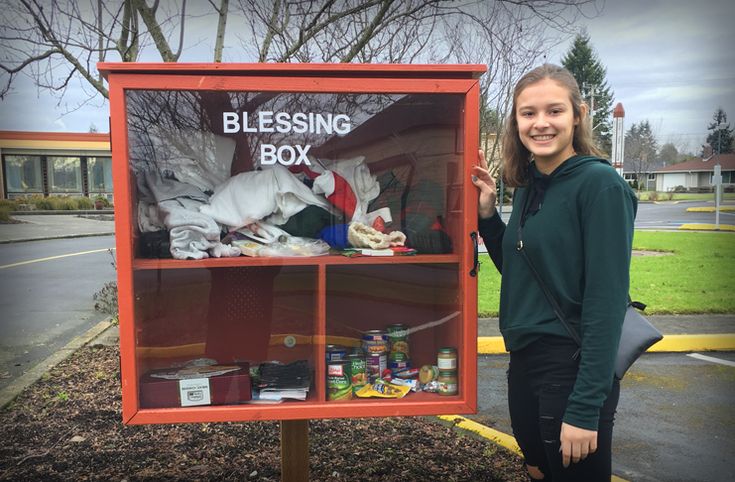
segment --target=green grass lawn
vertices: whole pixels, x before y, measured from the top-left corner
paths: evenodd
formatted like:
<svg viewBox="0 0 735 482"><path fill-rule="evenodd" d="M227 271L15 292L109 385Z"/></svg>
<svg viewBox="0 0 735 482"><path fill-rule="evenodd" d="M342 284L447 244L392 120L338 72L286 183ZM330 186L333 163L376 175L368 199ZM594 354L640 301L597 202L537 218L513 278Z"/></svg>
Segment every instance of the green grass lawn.
<svg viewBox="0 0 735 482"><path fill-rule="evenodd" d="M634 256L631 265L631 295L633 299L647 303L647 314L724 313L735 313L735 237L732 233L666 232L635 231L634 249L673 253L665 256ZM487 255L481 255L482 267L480 271L478 309L480 317L498 315L500 276Z"/></svg>

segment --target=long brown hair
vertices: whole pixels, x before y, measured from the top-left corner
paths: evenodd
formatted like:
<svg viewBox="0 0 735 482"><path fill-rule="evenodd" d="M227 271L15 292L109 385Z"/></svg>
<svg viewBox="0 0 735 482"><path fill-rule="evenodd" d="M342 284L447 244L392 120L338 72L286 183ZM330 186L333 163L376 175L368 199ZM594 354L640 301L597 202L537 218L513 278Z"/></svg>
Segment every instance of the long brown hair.
<svg viewBox="0 0 735 482"><path fill-rule="evenodd" d="M512 109L508 117L503 135L502 150L504 166L503 173L503 178L506 184L511 187L517 187L525 185L528 180L528 165L533 155L522 143L519 136L516 116L517 100L521 92L526 88L545 79L551 79L566 89L569 93L575 119L580 121L574 129L573 144L576 154L601 156L605 155L596 146L593 138L590 120L582 117L582 105L584 105L578 84L572 74L565 68L552 64L544 64L526 73L517 83L513 93Z"/></svg>

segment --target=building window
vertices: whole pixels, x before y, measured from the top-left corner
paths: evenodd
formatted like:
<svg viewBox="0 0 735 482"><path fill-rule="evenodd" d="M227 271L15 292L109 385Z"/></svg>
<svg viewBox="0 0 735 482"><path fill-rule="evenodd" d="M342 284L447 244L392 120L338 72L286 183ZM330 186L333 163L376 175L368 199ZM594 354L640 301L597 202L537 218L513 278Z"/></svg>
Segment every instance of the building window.
<svg viewBox="0 0 735 482"><path fill-rule="evenodd" d="M87 157L88 187L90 193L113 193L112 174L112 159L109 157Z"/></svg>
<svg viewBox="0 0 735 482"><path fill-rule="evenodd" d="M63 157L47 156L49 191L51 193L82 193L82 185L81 162L79 157Z"/></svg>
<svg viewBox="0 0 735 482"><path fill-rule="evenodd" d="M8 194L43 193L43 183L41 169L41 156L7 155L5 158L5 176Z"/></svg>
<svg viewBox="0 0 735 482"><path fill-rule="evenodd" d="M653 181L655 181L656 177L656 175L652 173L649 173L648 176L648 180Z"/></svg>

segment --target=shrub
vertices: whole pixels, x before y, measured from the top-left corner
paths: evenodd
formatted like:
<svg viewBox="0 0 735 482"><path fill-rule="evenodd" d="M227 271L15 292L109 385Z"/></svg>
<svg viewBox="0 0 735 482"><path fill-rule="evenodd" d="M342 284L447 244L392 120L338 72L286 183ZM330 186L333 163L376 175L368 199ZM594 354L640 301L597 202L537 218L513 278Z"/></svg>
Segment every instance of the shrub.
<svg viewBox="0 0 735 482"><path fill-rule="evenodd" d="M659 200L659 193L655 191L652 191L648 193L648 199L651 201L655 201Z"/></svg>
<svg viewBox="0 0 735 482"><path fill-rule="evenodd" d="M77 205L77 209L83 210L87 210L95 208L94 207L94 203L90 198L86 197L76 197L75 200Z"/></svg>
<svg viewBox="0 0 735 482"><path fill-rule="evenodd" d="M33 204L37 210L51 210L55 209L54 204L52 198L45 198L41 196L34 196L31 198L29 198L31 204Z"/></svg>
<svg viewBox="0 0 735 482"><path fill-rule="evenodd" d="M6 209L9 211L15 210L17 206L15 201L14 200L6 199L0 199L0 209Z"/></svg>
<svg viewBox="0 0 735 482"><path fill-rule="evenodd" d="M12 221L12 219L10 215L11 208L5 205L1 205L3 206L0 206L0 222L3 223L7 223L11 221Z"/></svg>

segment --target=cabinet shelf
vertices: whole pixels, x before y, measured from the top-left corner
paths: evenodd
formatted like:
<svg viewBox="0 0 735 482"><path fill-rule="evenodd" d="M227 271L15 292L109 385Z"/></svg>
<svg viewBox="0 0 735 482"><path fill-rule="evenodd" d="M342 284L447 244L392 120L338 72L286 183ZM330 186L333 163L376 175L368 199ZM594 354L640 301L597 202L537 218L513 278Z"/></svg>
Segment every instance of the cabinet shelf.
<svg viewBox="0 0 735 482"><path fill-rule="evenodd" d="M460 262L460 256L455 254L444 254L440 255L386 256L367 256L350 258L345 256L333 255L314 257L248 257L244 256L229 258L212 258L197 260L151 259L136 258L133 263L133 270L187 269L207 268L278 266L326 266L339 265L424 264L447 264Z"/></svg>

